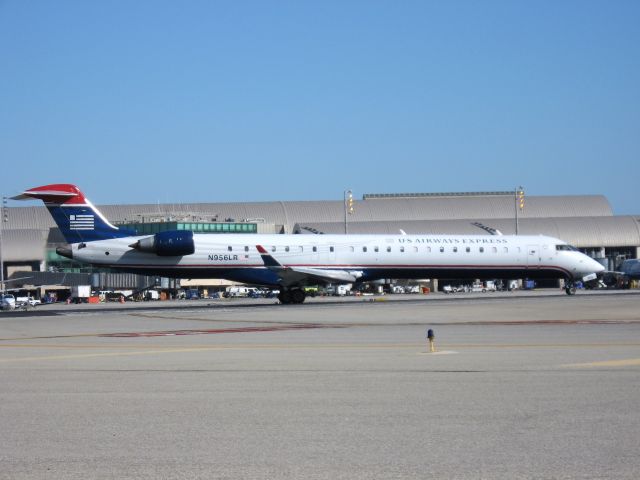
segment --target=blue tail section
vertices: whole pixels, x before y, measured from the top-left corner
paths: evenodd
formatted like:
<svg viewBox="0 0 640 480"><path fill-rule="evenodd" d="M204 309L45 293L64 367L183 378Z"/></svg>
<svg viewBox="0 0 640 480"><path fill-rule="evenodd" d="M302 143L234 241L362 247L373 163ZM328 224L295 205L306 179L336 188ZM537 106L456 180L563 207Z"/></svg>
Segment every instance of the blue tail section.
<svg viewBox="0 0 640 480"><path fill-rule="evenodd" d="M114 226L105 219L95 207L91 206L68 206L62 205L58 206L50 205L46 205L49 211L68 244L69 243L89 242L99 240L111 239L136 235L134 231L119 228Z"/></svg>
<svg viewBox="0 0 640 480"><path fill-rule="evenodd" d="M75 185L65 184L56 184L33 188L14 198L19 199L30 199L34 198L43 200L54 220L68 243L76 243L118 238L136 235L134 231L126 229L121 229L111 224L99 211L82 193Z"/></svg>

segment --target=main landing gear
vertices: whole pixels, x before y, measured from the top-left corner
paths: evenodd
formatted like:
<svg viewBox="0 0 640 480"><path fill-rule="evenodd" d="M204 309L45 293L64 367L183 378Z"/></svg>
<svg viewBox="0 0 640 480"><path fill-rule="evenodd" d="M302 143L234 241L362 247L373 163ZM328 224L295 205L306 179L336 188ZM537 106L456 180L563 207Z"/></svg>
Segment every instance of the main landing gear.
<svg viewBox="0 0 640 480"><path fill-rule="evenodd" d="M565 293L568 295L575 295L576 293L576 288L574 283L573 280L567 280L565 284Z"/></svg>
<svg viewBox="0 0 640 480"><path fill-rule="evenodd" d="M303 289L299 288L285 289L283 288L278 296L279 301L283 304L300 304L304 302L306 298L306 293Z"/></svg>

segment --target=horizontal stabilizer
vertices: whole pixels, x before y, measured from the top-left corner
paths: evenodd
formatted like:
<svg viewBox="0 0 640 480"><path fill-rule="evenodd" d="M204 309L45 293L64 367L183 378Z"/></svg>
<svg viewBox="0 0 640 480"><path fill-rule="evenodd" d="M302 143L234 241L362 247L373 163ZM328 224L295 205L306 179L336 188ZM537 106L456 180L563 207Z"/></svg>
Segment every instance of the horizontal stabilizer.
<svg viewBox="0 0 640 480"><path fill-rule="evenodd" d="M53 184L34 188L25 191L21 194L11 198L14 200L22 200L39 199L43 201L47 204L86 204L86 199L77 186L70 184Z"/></svg>
<svg viewBox="0 0 640 480"><path fill-rule="evenodd" d="M75 194L69 192L53 191L42 191L38 192L30 191L26 191L21 194L10 198L13 200L23 200L40 199L44 200L56 198L62 199L66 198L70 198L75 196Z"/></svg>

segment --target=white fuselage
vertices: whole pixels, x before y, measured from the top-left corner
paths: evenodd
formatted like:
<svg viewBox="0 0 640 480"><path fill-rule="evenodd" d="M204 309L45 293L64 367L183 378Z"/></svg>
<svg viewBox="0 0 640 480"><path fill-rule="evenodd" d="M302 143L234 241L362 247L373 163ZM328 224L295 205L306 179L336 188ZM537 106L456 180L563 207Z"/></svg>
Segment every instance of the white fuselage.
<svg viewBox="0 0 640 480"><path fill-rule="evenodd" d="M80 261L127 271L182 278L224 278L258 284L278 285L278 278L266 266L257 248L259 244L284 267L341 270L350 272L363 281L385 278L554 278L579 279L586 275L599 272L604 269L598 262L570 247L563 241L548 236L466 235L443 235L421 234L395 235L316 235L194 234L195 253L177 257L164 257L131 248L131 244L146 236L127 237L72 245L73 258Z"/></svg>

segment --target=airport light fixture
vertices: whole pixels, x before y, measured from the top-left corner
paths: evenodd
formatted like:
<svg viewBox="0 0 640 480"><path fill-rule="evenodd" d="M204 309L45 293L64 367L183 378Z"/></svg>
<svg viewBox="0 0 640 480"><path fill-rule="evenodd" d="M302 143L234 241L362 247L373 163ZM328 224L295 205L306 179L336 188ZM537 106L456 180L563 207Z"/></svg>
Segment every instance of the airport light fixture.
<svg viewBox="0 0 640 480"><path fill-rule="evenodd" d="M514 194L515 206L515 234L518 235L519 228L518 215L519 211L523 213L525 201L525 195L524 190L522 186L518 186L515 190Z"/></svg>
<svg viewBox="0 0 640 480"><path fill-rule="evenodd" d="M349 189L344 191L344 199L343 203L344 209L344 233L347 234L348 232L348 223L347 219L349 214L353 214L354 210L353 201L353 195L352 190Z"/></svg>
<svg viewBox="0 0 640 480"><path fill-rule="evenodd" d="M2 203L0 207L0 218L1 216L0 223L0 292L4 294L5 290L4 265L4 260L3 235L4 224L8 222L8 218L7 205L8 198L6 196L2 196Z"/></svg>

